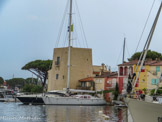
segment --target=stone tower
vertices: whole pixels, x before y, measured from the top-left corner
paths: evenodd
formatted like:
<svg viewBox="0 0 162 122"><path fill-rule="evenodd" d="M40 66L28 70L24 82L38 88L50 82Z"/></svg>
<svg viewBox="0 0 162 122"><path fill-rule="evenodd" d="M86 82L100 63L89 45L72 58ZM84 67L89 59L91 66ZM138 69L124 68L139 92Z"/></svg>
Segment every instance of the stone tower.
<svg viewBox="0 0 162 122"><path fill-rule="evenodd" d="M69 47L71 48L71 52L70 63L71 64L70 69L70 79L69 88L72 89L76 89L78 85L79 87L79 83L78 81L83 78L91 77L92 75L92 49L86 48L79 48ZM68 47L64 47L66 48L55 48L54 51L52 69L47 73L49 73L48 78L48 91L55 90L62 90L67 87L67 70L68 52Z"/></svg>

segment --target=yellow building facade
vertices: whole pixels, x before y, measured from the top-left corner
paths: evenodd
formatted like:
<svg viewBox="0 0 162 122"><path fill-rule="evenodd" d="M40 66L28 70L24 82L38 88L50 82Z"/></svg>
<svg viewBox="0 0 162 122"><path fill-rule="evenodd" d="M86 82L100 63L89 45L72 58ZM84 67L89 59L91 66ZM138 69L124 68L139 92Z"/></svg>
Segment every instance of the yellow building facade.
<svg viewBox="0 0 162 122"><path fill-rule="evenodd" d="M141 89L147 88L147 83L148 79L147 76L147 71L149 71L149 66L145 65L146 66L143 66L142 70L144 70L140 72L142 73L140 73L138 81L137 81L135 89L138 90L143 90ZM139 67L141 66L138 66L136 73L136 77L138 73L139 71ZM136 68L136 65L133 66L134 72Z"/></svg>
<svg viewBox="0 0 162 122"><path fill-rule="evenodd" d="M143 67L139 76L139 78L135 88L135 90L143 90L144 88L148 90L151 90L156 88L158 83L159 83L159 79L162 71L162 67L160 63L159 65L159 62L154 62L152 63L148 63L145 65ZM139 69L140 66L139 65L137 69L136 76L137 76ZM136 68L136 65L133 66L134 72ZM162 86L160 82L159 86Z"/></svg>
<svg viewBox="0 0 162 122"><path fill-rule="evenodd" d="M162 70L162 66L150 66L150 72L148 72L148 80L147 87L149 90L154 89L156 88L158 83L159 83L160 88L162 85L162 84L158 82L161 82L159 80Z"/></svg>
<svg viewBox="0 0 162 122"><path fill-rule="evenodd" d="M94 78L95 85L95 89L96 91L100 91L104 90L105 82L105 78L103 78L105 77L101 78L97 77L99 78Z"/></svg>

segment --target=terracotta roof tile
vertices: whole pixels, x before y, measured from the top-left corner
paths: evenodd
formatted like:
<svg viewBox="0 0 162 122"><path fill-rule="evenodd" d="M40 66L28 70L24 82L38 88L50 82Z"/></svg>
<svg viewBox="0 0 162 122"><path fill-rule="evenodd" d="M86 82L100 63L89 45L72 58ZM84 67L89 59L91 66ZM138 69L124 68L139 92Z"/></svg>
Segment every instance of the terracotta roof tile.
<svg viewBox="0 0 162 122"><path fill-rule="evenodd" d="M118 73L116 72L101 72L103 73L99 76L94 77L96 78L100 78L111 77L117 77L118 75Z"/></svg>
<svg viewBox="0 0 162 122"><path fill-rule="evenodd" d="M99 75L100 73L101 72L97 72L93 71L93 74L95 74Z"/></svg>
<svg viewBox="0 0 162 122"><path fill-rule="evenodd" d="M93 82L94 81L92 77L87 77L89 78L85 78L78 81L80 82Z"/></svg>
<svg viewBox="0 0 162 122"><path fill-rule="evenodd" d="M162 61L158 61L156 62L155 62L149 65L154 66L162 66Z"/></svg>
<svg viewBox="0 0 162 122"><path fill-rule="evenodd" d="M120 64L117 66L131 66L138 63L138 60L133 60L133 61L122 63L124 64Z"/></svg>
<svg viewBox="0 0 162 122"><path fill-rule="evenodd" d="M146 65L153 66L162 66L162 61L152 60L151 61L147 60L143 63ZM117 65L119 66L131 66L137 64L139 62L137 60L133 60L135 61L126 62L122 64Z"/></svg>
<svg viewBox="0 0 162 122"><path fill-rule="evenodd" d="M151 65L157 62L158 61L145 61L145 65Z"/></svg>

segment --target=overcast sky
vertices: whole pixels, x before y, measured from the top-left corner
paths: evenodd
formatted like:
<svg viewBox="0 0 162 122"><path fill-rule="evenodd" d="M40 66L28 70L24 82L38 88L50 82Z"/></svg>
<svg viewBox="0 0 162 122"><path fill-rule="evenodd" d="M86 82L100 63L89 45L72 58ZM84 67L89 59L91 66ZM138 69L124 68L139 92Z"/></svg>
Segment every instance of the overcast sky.
<svg viewBox="0 0 162 122"><path fill-rule="evenodd" d="M46 60L48 59L52 59L53 55L53 50L56 46L56 41L57 39L67 0L0 0L0 75L5 79L9 79L13 77L21 77L25 78L33 76L27 71L20 70L22 66L31 61L38 59ZM115 70L118 64L122 63L122 48L123 44L124 36L127 38L126 43L126 59L128 58L134 53L145 23L152 4L154 0L76 0L79 9L82 22L88 45L89 48L92 48L93 52L93 65L99 65L102 63L112 67L112 70ZM162 53L162 15L161 15L158 22L157 26L150 48L151 49ZM142 50L148 34L151 27L157 11L161 1L160 0L156 0L142 39L139 46L138 51ZM74 35L74 43L78 44L83 42L77 40L82 40L81 36L79 37L80 30L78 28L77 36ZM65 35L63 32L59 45L60 47L65 45L61 45L64 41L63 39ZM77 11L73 13L74 17L73 22L77 21ZM66 32L67 30L66 21L63 28ZM77 32L77 27L75 28L75 22L73 26ZM66 17L68 14L67 10Z"/></svg>

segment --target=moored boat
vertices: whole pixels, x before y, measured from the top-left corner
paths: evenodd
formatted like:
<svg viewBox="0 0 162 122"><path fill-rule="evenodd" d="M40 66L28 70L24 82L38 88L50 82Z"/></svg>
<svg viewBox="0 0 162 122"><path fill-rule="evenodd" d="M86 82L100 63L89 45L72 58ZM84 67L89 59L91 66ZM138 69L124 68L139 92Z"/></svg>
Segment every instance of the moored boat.
<svg viewBox="0 0 162 122"><path fill-rule="evenodd" d="M160 122L161 119L162 121L162 104L155 103L151 102L148 102L140 100L135 99L127 98L127 104L130 112L134 121L135 122Z"/></svg>
<svg viewBox="0 0 162 122"><path fill-rule="evenodd" d="M42 98L44 102L44 104L49 105L92 105L90 106L99 105L105 105L107 104L105 100L102 98L101 98L87 94L83 94L71 95L69 97L69 95L65 93L64 95L57 95L51 94L47 94L44 96ZM79 90L78 93L80 92L85 93L83 92L88 92L87 90ZM94 93L93 91L89 91L89 94L90 93Z"/></svg>
<svg viewBox="0 0 162 122"><path fill-rule="evenodd" d="M11 90L5 89L1 89L0 92L0 102L15 102L16 100L16 98L14 92Z"/></svg>
<svg viewBox="0 0 162 122"><path fill-rule="evenodd" d="M128 106L130 112L132 116L134 122L161 122L162 120L162 104L160 104L161 100L161 98L159 102L155 102L153 101L153 97L149 96L143 97L145 98L140 99L140 97L136 98L137 99L130 98L126 98L126 102ZM161 3L155 19L150 32L144 48L137 65L136 68L140 63L140 67L137 75L135 79L131 84L132 88L132 91L130 95L130 97L133 92L134 94L134 89L138 79L146 57L148 49L149 49L150 43L152 39L155 28L161 11L162 5L162 1ZM160 76L159 81L161 81L161 77Z"/></svg>
<svg viewBox="0 0 162 122"><path fill-rule="evenodd" d="M44 103L42 98L42 94L34 94L32 95L22 95L15 97L18 99L24 104L28 104L27 105L29 104L36 105L43 105Z"/></svg>

